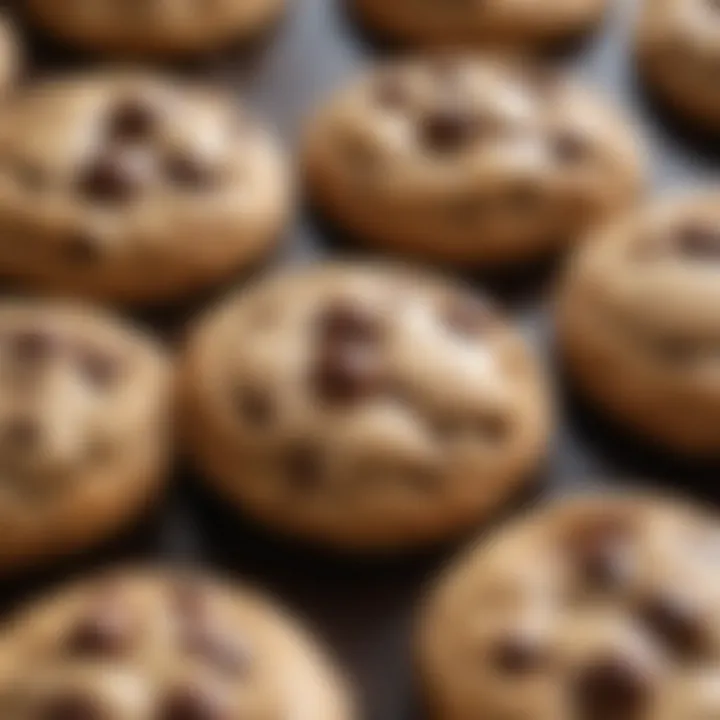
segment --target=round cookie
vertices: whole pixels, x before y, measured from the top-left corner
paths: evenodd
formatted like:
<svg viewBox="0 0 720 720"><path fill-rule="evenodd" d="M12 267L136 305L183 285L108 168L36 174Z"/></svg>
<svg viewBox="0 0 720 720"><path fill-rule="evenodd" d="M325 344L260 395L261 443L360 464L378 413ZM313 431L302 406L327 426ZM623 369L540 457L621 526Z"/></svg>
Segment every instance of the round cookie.
<svg viewBox="0 0 720 720"><path fill-rule="evenodd" d="M717 126L720 121L720 90L717 86L717 69L720 64L720 4L712 0L644 0L637 30L636 49L641 73L654 93L677 114L712 132L717 132Z"/></svg>
<svg viewBox="0 0 720 720"><path fill-rule="evenodd" d="M236 40L247 40L260 34L279 18L286 6L286 0L214 0L210 4L205 0L141 0L135 3L124 0L64 0L60 4L54 0L27 0L26 4L32 17L44 30L63 41L81 48L106 54L168 56L211 51Z"/></svg>
<svg viewBox="0 0 720 720"><path fill-rule="evenodd" d="M354 716L344 683L331 663L294 620L255 592L196 577L147 570L102 576L68 589L15 617L0 639L0 697L3 708L15 720L192 720L349 720Z"/></svg>
<svg viewBox="0 0 720 720"><path fill-rule="evenodd" d="M634 138L623 123L598 100L570 84L559 72L501 59L443 56L398 61L379 67L337 95L319 111L308 129L305 146L305 167L314 204L360 240L386 250L464 266L531 259L569 244L589 225L636 200L641 187L641 169Z"/></svg>
<svg viewBox="0 0 720 720"><path fill-rule="evenodd" d="M27 301L0 304L0 575L93 545L142 512L163 485L168 456L168 429L170 372L165 358L151 340L97 311L73 306Z"/></svg>
<svg viewBox="0 0 720 720"><path fill-rule="evenodd" d="M618 421L652 441L689 455L720 455L720 439L716 430L720 421L720 381L717 362L720 331L720 193L709 193L698 196L663 202L616 221L593 234L570 265L560 291L557 312L557 338L567 366L579 389Z"/></svg>
<svg viewBox="0 0 720 720"><path fill-rule="evenodd" d="M550 425L547 390L536 362L518 334L483 300L443 280L390 267L336 264L278 275L229 300L202 319L190 339L180 375L183 415L189 447L209 483L239 508L273 528L334 549L364 551L407 549L456 535L485 519L525 484L544 454Z"/></svg>
<svg viewBox="0 0 720 720"><path fill-rule="evenodd" d="M717 717L720 711L718 658L720 654L720 589L717 578L720 527L715 518L680 504L645 498L603 498L565 501L513 523L472 550L449 570L426 604L418 634L420 666L432 717L453 720L520 718L527 720L682 720Z"/></svg>
<svg viewBox="0 0 720 720"><path fill-rule="evenodd" d="M221 281L269 253L288 219L291 201L288 174L274 142L227 95L200 87L179 85L159 77L120 73L98 74L48 81L19 92L5 107L0 122L0 272L43 291L125 303L156 303L176 299Z"/></svg>
<svg viewBox="0 0 720 720"><path fill-rule="evenodd" d="M20 61L19 58L20 52L14 26L11 21L4 13L0 12L0 93L5 93L13 83L18 73Z"/></svg>
<svg viewBox="0 0 720 720"><path fill-rule="evenodd" d="M583 35L599 24L607 6L607 0L554 0L548 3L536 3L523 0L395 0L351 0L360 17L371 29L406 42L424 45L460 45L469 46L505 45L525 49L542 49L548 46L566 42Z"/></svg>

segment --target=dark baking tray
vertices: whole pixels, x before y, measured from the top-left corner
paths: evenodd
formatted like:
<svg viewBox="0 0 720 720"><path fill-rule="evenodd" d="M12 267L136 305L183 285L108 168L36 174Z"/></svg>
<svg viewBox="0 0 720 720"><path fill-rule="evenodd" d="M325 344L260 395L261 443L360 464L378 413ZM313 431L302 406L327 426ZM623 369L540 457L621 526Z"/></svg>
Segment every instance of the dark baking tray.
<svg viewBox="0 0 720 720"><path fill-rule="evenodd" d="M422 717L420 694L413 682L410 638L414 609L426 583L457 548L459 543L408 557L363 559L334 557L272 537L229 513L200 489L186 469L178 466L176 480L161 507L126 534L100 550L46 571L0 583L0 609L5 613L23 601L71 578L111 564L138 561L195 564L262 585L301 615L329 645L357 685L363 717L373 720L406 720ZM690 466L629 438L584 406L565 385L562 370L553 357L549 311L557 262L510 275L464 278L490 289L512 314L552 367L561 414L548 465L542 473L539 491L519 504L545 501L548 497L565 493L638 487L683 493L715 503L720 466ZM369 41L344 10L342 0L297 0L281 27L251 49L231 49L168 70L219 80L249 99L272 122L292 153L304 118L318 101L387 49ZM645 142L655 194L706 185L716 179L720 156L717 147L669 121L644 95L635 78L630 47L635 0L617 0L602 30L557 60L604 92L637 122ZM346 244L306 210L287 236L283 249L271 264L313 262L328 255L347 254ZM30 75L53 73L60 68L96 66L98 61L71 53L29 32ZM180 308L156 310L136 318L173 340L201 300Z"/></svg>

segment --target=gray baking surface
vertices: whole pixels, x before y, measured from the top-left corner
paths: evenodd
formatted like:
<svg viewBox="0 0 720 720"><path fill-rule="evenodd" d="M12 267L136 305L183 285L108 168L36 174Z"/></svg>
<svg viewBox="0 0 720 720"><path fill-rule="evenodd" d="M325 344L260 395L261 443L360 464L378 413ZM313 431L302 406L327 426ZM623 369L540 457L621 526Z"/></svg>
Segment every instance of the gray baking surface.
<svg viewBox="0 0 720 720"><path fill-rule="evenodd" d="M164 505L124 537L99 551L46 572L0 584L0 605L7 609L70 578L110 564L134 561L191 563L236 577L248 579L270 590L307 620L332 649L358 687L363 717L373 720L408 720L422 717L419 689L413 686L411 636L414 611L425 584L457 549L457 545L407 558L362 560L332 557L273 538L233 516L199 490L188 472L178 469L177 480ZM548 312L554 267L509 278L470 278L479 285L488 283L546 358L556 379L561 416L549 463L540 480L542 490L524 503L540 502L552 495L598 488L639 486L683 493L712 502L718 494L713 486L720 473L718 467L688 467L637 443L582 406L562 382L562 372L552 356ZM181 70L196 75L210 74L247 97L276 128L292 152L304 118L320 100L383 52L360 33L338 0L297 0L281 28L251 52L229 51ZM668 122L645 98L634 77L630 43L635 0L617 0L602 30L559 61L622 107L637 124L648 154L655 195L702 187L715 180L720 163L718 150ZM310 262L343 251L343 245L307 211L288 234L277 263ZM50 46L40 38L32 38L33 70L45 73L66 65L85 67L96 63ZM150 314L140 319L161 329L180 327L192 308Z"/></svg>

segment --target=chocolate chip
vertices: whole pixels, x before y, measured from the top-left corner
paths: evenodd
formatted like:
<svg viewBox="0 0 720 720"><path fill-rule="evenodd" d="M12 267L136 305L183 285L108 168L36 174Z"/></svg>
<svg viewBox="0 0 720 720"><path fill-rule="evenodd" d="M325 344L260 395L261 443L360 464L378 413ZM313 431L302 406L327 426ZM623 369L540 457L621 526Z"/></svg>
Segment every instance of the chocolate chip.
<svg viewBox="0 0 720 720"><path fill-rule="evenodd" d="M152 170L149 156L143 150L116 149L99 156L83 169L78 180L78 188L81 194L92 201L105 204L123 204L135 198L152 177Z"/></svg>
<svg viewBox="0 0 720 720"><path fill-rule="evenodd" d="M692 363L698 356L698 344L689 338L673 337L648 337L648 343L650 348L657 356L665 362L675 366L682 367Z"/></svg>
<svg viewBox="0 0 720 720"><path fill-rule="evenodd" d="M492 325L494 318L493 312L489 305L477 298L461 295L453 298L447 302L442 310L442 319L446 327L462 337L473 338L483 333Z"/></svg>
<svg viewBox="0 0 720 720"><path fill-rule="evenodd" d="M184 631L182 643L183 650L191 656L199 658L224 674L232 675L246 671L250 662L250 654L248 648L223 630L210 628L206 623L190 624Z"/></svg>
<svg viewBox="0 0 720 720"><path fill-rule="evenodd" d="M65 648L68 653L75 656L108 657L115 657L127 651L133 639L133 633L134 625L133 620L126 607L114 599L104 599L95 607L72 628L66 640Z"/></svg>
<svg viewBox="0 0 720 720"><path fill-rule="evenodd" d="M477 420L476 425L478 433L485 439L491 442L496 443L503 441L509 435L511 427L509 419L507 416L496 411L488 411Z"/></svg>
<svg viewBox="0 0 720 720"><path fill-rule="evenodd" d="M97 238L88 233L79 232L68 236L62 246L62 254L63 258L74 265L92 265L100 259L101 255L101 245Z"/></svg>
<svg viewBox="0 0 720 720"><path fill-rule="evenodd" d="M586 139L572 132L565 132L556 136L552 141L553 152L558 161L566 165L574 165L583 161L588 157L589 149Z"/></svg>
<svg viewBox="0 0 720 720"><path fill-rule="evenodd" d="M270 396L265 392L258 388L240 388L236 394L236 406L242 419L251 425L257 427L265 427L272 421L274 413L274 408Z"/></svg>
<svg viewBox="0 0 720 720"><path fill-rule="evenodd" d="M87 694L77 691L67 691L52 697L43 703L39 714L40 720L104 720L106 714L97 700Z"/></svg>
<svg viewBox="0 0 720 720"><path fill-rule="evenodd" d="M213 186L216 176L209 167L188 153L176 153L166 160L164 166L164 172L169 181L177 187L194 190L206 189Z"/></svg>
<svg viewBox="0 0 720 720"><path fill-rule="evenodd" d="M2 433L3 443L6 445L22 451L26 451L32 449L39 443L42 434L40 425L36 420L30 417L23 417L21 416L10 419L5 426Z"/></svg>
<svg viewBox="0 0 720 720"><path fill-rule="evenodd" d="M442 479L441 470L434 464L420 463L405 470L405 475L410 486L416 490L425 493L433 493L438 490Z"/></svg>
<svg viewBox="0 0 720 720"><path fill-rule="evenodd" d="M17 333L10 338L9 344L15 358L24 363L29 362L35 362L47 359L54 356L61 349L61 344L57 335L49 331L37 330L28 329Z"/></svg>
<svg viewBox="0 0 720 720"><path fill-rule="evenodd" d="M675 240L678 248L682 254L692 258L720 260L720 227L710 225L692 224L676 230Z"/></svg>
<svg viewBox="0 0 720 720"><path fill-rule="evenodd" d="M443 108L439 108L428 114L421 120L420 131L424 146L434 152L443 153L454 153L463 149L476 137L479 130L479 123L474 114L463 108L450 104Z"/></svg>
<svg viewBox="0 0 720 720"><path fill-rule="evenodd" d="M282 458L286 477L289 485L294 492L303 493L316 491L323 481L324 469L323 459L318 449L311 445L303 443L293 443L285 451Z"/></svg>
<svg viewBox="0 0 720 720"><path fill-rule="evenodd" d="M547 658L545 650L535 638L521 634L509 634L498 639L490 649L490 659L494 668L503 674L510 675L524 675L536 671L545 665Z"/></svg>
<svg viewBox="0 0 720 720"><path fill-rule="evenodd" d="M328 304L321 312L316 322L318 341L322 343L374 343L380 339L381 327L377 317L372 313L357 303L350 301L337 300Z"/></svg>
<svg viewBox="0 0 720 720"><path fill-rule="evenodd" d="M640 604L638 615L640 622L666 647L677 657L690 659L702 655L707 646L707 635L699 619L690 605L668 595L662 596L658 595L647 599Z"/></svg>
<svg viewBox="0 0 720 720"><path fill-rule="evenodd" d="M337 342L320 348L319 354L313 366L311 382L317 397L324 403L345 405L361 401L373 396L384 388L384 367L381 356L373 345Z"/></svg>
<svg viewBox="0 0 720 720"><path fill-rule="evenodd" d="M139 98L130 98L124 100L113 108L108 123L108 135L111 140L130 141L144 140L150 136L155 129L157 121L157 115L155 110L151 105Z"/></svg>
<svg viewBox="0 0 720 720"><path fill-rule="evenodd" d="M105 389L112 385L120 374L121 366L119 359L113 354L90 348L79 348L77 351L77 360L79 369L83 377L96 388Z"/></svg>
<svg viewBox="0 0 720 720"><path fill-rule="evenodd" d="M531 180L521 180L511 185L505 192L503 200L506 207L515 213L530 213L538 210L543 205L543 195L537 183Z"/></svg>
<svg viewBox="0 0 720 720"><path fill-rule="evenodd" d="M156 720L224 720L229 717L226 704L219 694L199 684L185 684L172 689L162 702Z"/></svg>
<svg viewBox="0 0 720 720"><path fill-rule="evenodd" d="M568 550L584 585L595 591L609 591L621 589L630 582L634 569L634 560L631 534L629 526L620 518L609 517L592 519L586 526L575 528L568 540Z"/></svg>
<svg viewBox="0 0 720 720"><path fill-rule="evenodd" d="M649 693L648 680L642 670L628 660L620 657L608 657L599 659L582 670L576 679L573 689L573 703L575 707L576 717L580 720L638 720L643 717Z"/></svg>

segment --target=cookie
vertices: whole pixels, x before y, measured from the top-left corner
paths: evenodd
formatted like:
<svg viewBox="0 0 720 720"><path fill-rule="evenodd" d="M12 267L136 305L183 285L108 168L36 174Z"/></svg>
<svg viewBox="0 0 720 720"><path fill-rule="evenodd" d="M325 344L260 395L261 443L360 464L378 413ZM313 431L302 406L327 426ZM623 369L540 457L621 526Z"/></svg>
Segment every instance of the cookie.
<svg viewBox="0 0 720 720"><path fill-rule="evenodd" d="M717 69L720 65L720 4L711 0L644 0L637 29L636 44L638 62L641 74L654 94L677 115L715 134L720 118L720 89L716 86Z"/></svg>
<svg viewBox="0 0 720 720"><path fill-rule="evenodd" d="M0 309L0 575L96 544L143 511L164 483L169 448L167 435L170 374L167 362L154 342L100 312L74 306L27 301L1 303Z"/></svg>
<svg viewBox="0 0 720 720"><path fill-rule="evenodd" d="M19 58L20 54L19 45L14 26L10 19L0 11L0 93L5 93L15 80L19 70L20 61Z"/></svg>
<svg viewBox="0 0 720 720"><path fill-rule="evenodd" d="M0 638L0 694L4 716L19 720L81 719L86 720L252 720L350 720L354 715L345 685L331 662L294 620L256 592L187 574L145 570L100 576L67 589L16 616Z"/></svg>
<svg viewBox="0 0 720 720"><path fill-rule="evenodd" d="M360 18L369 28L389 37L420 45L456 45L471 46L506 45L521 49L541 49L578 38L599 24L606 9L607 0L557 0L551 3L536 3L513 0L440 0L353 0L352 4Z"/></svg>
<svg viewBox="0 0 720 720"><path fill-rule="evenodd" d="M690 455L720 455L720 439L716 430L720 421L720 385L717 362L720 337L720 194L709 193L653 205L594 233L569 268L562 285L557 310L558 341L569 372L579 390L620 423L658 445Z"/></svg>
<svg viewBox="0 0 720 720"><path fill-rule="evenodd" d="M289 218L290 202L288 174L275 144L246 112L238 111L230 97L206 88L181 85L160 77L119 73L98 74L47 81L19 93L7 105L0 120L0 272L38 290L121 303L158 303L178 299L224 280L269 253Z"/></svg>
<svg viewBox="0 0 720 720"><path fill-rule="evenodd" d="M717 575L720 525L703 511L650 497L569 500L513 523L472 550L449 570L425 606L418 634L419 662L432 717L444 720L471 720L479 718L522 718L526 720L664 720L716 717L720 711L720 697L717 692L720 621Z"/></svg>
<svg viewBox="0 0 720 720"><path fill-rule="evenodd" d="M366 243L390 251L463 266L524 261L568 245L589 225L633 202L639 194L642 173L633 134L603 103L570 84L559 72L502 59L443 56L397 61L378 68L344 90L321 109L308 127L304 157L311 198L316 206L342 228Z"/></svg>
<svg viewBox="0 0 720 720"><path fill-rule="evenodd" d="M521 339L488 302L451 283L407 270L371 265L336 265L279 274L228 300L201 320L191 336L180 373L181 401L188 445L211 486L250 516L276 530L334 550L355 551L403 550L449 538L486 518L526 484L544 454L550 423L546 389L538 365Z"/></svg>
<svg viewBox="0 0 720 720"><path fill-rule="evenodd" d="M211 3L200 0L144 0L130 3L126 0L64 0L60 4L54 0L27 0L27 5L31 16L42 29L62 41L80 48L107 54L168 56L211 51L235 41L248 40L260 34L279 18L286 6L286 0L215 0Z"/></svg>

